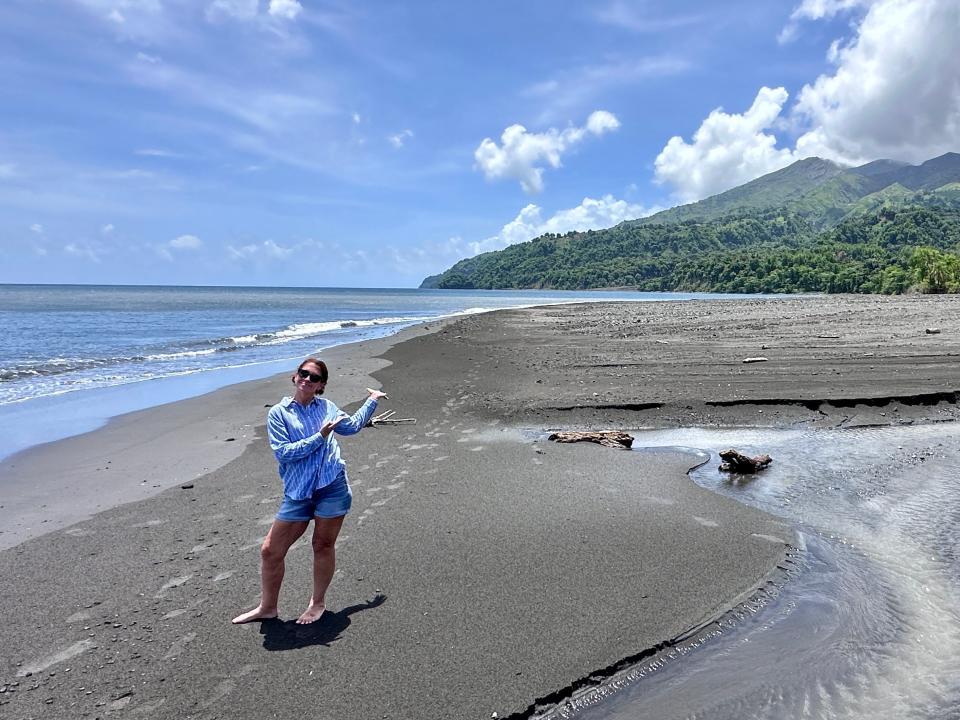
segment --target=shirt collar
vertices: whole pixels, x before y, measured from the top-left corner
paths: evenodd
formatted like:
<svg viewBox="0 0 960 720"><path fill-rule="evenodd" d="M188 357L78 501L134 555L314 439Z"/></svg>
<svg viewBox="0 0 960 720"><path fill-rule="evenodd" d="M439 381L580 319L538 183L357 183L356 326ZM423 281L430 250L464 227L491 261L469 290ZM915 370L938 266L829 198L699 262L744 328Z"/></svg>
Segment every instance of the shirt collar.
<svg viewBox="0 0 960 720"><path fill-rule="evenodd" d="M299 403L296 403L294 397L290 396L286 396L279 402L283 407L288 408L294 404L299 405ZM320 401L322 399L318 396L315 396L311 402L305 407L308 407Z"/></svg>

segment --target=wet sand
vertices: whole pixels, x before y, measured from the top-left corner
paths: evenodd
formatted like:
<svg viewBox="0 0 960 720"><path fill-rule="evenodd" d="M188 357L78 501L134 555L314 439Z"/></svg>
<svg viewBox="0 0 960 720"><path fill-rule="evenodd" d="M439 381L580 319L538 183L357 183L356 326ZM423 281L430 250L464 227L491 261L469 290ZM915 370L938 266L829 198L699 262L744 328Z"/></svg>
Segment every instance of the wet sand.
<svg viewBox="0 0 960 720"><path fill-rule="evenodd" d="M788 552L794 533L783 522L701 489L684 475L701 457L674 450L623 452L590 445L555 445L542 439L549 428L892 423L956 420L960 307L954 298L830 298L759 301L585 305L504 311L447 322L330 352L332 399L352 409L368 385L391 393L382 406L418 423L370 428L341 442L356 497L338 546L339 569L327 599L330 612L315 626L293 626L309 592L309 544L297 544L289 556L279 621L235 627L228 620L257 598L259 544L279 503L280 485L263 433L264 407L289 391L286 375L115 420L105 429L16 456L1 465L3 549L1 603L15 609L0 656L0 713L9 718L60 717L255 718L310 715L322 718L455 718L525 717L538 700L556 701L585 680L714 618L768 582ZM29 484L48 504L54 527L37 515L25 526L11 510ZM742 358L761 355L767 362L743 364Z"/></svg>

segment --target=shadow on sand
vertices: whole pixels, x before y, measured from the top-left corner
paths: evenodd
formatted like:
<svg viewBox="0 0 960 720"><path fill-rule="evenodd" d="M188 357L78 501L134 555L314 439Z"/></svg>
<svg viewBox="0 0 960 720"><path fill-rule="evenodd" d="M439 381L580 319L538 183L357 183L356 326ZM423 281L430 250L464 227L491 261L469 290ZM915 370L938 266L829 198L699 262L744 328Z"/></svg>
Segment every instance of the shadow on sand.
<svg viewBox="0 0 960 720"><path fill-rule="evenodd" d="M354 613L378 607L386 601L386 595L378 594L369 601L344 608L336 612L326 611L317 622L307 625L299 625L293 620L282 621L278 619L265 620L260 623L260 632L263 636L263 647L270 651L279 651L303 648L316 645L329 646L332 642L336 641L351 623L350 616Z"/></svg>

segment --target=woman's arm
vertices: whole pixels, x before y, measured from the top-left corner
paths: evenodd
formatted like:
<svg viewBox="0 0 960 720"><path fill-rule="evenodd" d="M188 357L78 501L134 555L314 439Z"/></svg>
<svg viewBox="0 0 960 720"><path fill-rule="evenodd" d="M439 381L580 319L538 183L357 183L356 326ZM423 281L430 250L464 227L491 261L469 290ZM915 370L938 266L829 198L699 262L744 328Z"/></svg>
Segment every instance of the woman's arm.
<svg viewBox="0 0 960 720"><path fill-rule="evenodd" d="M267 425L269 443L278 462L287 462L301 459L311 454L321 447L330 431L325 423L321 431L302 439L294 441L290 439L288 429L280 410L275 407L268 412ZM322 431L327 428L326 434Z"/></svg>
<svg viewBox="0 0 960 720"><path fill-rule="evenodd" d="M386 397L386 394L380 391L372 390L368 389L369 395L365 402L361 406L353 415L336 425L335 432L341 435L349 435L357 433L368 424L377 406L377 401L382 397Z"/></svg>

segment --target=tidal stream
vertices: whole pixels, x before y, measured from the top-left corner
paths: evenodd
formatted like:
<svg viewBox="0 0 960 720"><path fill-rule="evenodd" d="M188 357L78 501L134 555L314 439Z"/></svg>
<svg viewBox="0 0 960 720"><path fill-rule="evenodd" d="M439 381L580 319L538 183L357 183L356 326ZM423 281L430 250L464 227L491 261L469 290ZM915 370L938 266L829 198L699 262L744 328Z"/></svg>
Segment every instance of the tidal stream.
<svg viewBox="0 0 960 720"><path fill-rule="evenodd" d="M880 428L821 430L746 429L637 431L634 447L672 446L708 450L711 459L690 474L698 484L790 521L797 531L802 548L790 564L789 579L667 651L631 666L541 717L616 720L691 718L728 719L838 718L960 719L960 427L950 424ZM718 470L718 452L730 446L750 455L768 453L775 459L771 466L750 479L735 480Z"/></svg>

